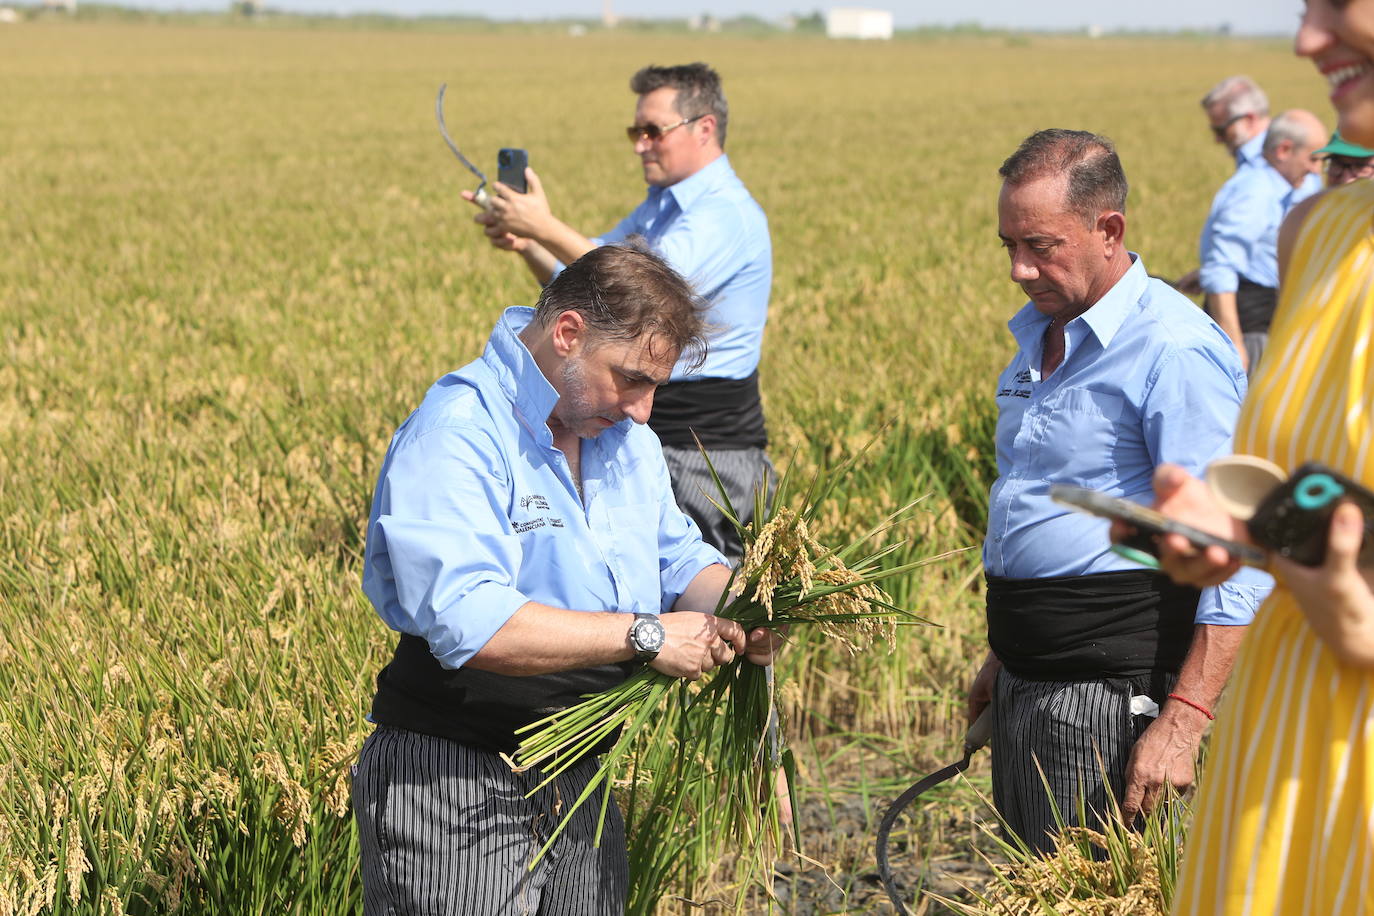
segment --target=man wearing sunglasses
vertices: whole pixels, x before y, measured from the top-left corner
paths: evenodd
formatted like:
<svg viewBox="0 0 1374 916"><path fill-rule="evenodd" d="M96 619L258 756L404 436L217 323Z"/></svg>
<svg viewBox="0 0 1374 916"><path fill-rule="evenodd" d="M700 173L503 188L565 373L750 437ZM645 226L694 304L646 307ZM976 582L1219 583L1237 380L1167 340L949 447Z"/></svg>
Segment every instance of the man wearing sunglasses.
<svg viewBox="0 0 1374 916"><path fill-rule="evenodd" d="M1327 144L1313 154L1324 162L1327 188L1335 188L1374 175L1374 151L1348 142L1335 131Z"/></svg>
<svg viewBox="0 0 1374 916"><path fill-rule="evenodd" d="M1207 118L1212 137L1216 143L1224 145L1239 167L1259 159L1264 136L1271 121L1267 96L1259 86L1247 76L1239 75L1226 78L1210 89L1200 103ZM1195 268L1179 279L1174 285L1187 295L1197 295L1203 292L1200 283L1200 269Z"/></svg>
<svg viewBox="0 0 1374 916"><path fill-rule="evenodd" d="M1200 283L1206 298L1206 310L1234 342L1249 373L1253 373L1262 353L1278 294L1277 237L1282 219L1293 206L1319 189L1321 161L1314 155L1327 136L1321 121L1313 113L1295 108L1274 118L1265 134L1259 160L1242 163L1217 193L1202 233Z"/></svg>
<svg viewBox="0 0 1374 916"><path fill-rule="evenodd" d="M527 168L528 193L522 194L498 182L494 185L491 209L476 216L494 247L518 252L535 278L544 285L566 265L593 248L639 235L693 285L709 304L707 322L714 330L705 362L697 372L680 363L657 393L649 425L661 440L678 504L697 522L706 540L734 561L742 550L732 527L708 499L717 491L693 436L699 437L742 522L751 519L754 488L772 468L765 451L767 438L756 377L771 285L771 245L766 217L732 169L723 149L729 110L716 72L703 62L679 66L642 68L629 82L638 97L633 123L626 132L641 163L648 192L645 200L609 232L589 238L554 216L537 173Z"/></svg>
<svg viewBox="0 0 1374 916"><path fill-rule="evenodd" d="M1214 140L1224 145L1236 161L1237 167L1254 162L1260 158L1263 138L1271 122L1268 99L1262 89L1249 77L1238 75L1223 80L1211 89L1201 100Z"/></svg>

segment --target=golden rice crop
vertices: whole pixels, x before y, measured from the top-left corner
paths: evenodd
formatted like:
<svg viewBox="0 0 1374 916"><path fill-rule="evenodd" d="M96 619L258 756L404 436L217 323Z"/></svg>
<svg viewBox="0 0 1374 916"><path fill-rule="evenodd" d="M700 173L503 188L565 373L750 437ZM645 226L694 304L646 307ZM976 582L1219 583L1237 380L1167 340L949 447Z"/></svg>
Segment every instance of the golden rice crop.
<svg viewBox="0 0 1374 916"><path fill-rule="evenodd" d="M356 840L347 816L347 767L364 734L373 679L393 641L359 592L360 556L371 486L388 437L436 376L475 357L500 307L532 302L535 289L515 260L487 250L457 192L470 184L436 135L432 111L438 83L449 82L449 127L472 158L491 166L498 146L526 146L560 214L588 232L607 227L639 199L639 170L620 132L633 110L627 76L642 64L708 59L723 72L731 103L731 160L771 218L776 285L761 374L775 458L803 473L875 442L862 466L811 527L824 543L840 543L918 495L929 497L894 533L921 556L976 544L991 463L991 381L1010 349L1003 322L1019 303L995 237L996 167L1022 136L1044 126L1090 127L1116 138L1132 183L1129 241L1164 276L1191 268L1197 230L1228 162L1206 135L1196 100L1217 78L1240 70L1261 80L1277 105L1322 108L1319 82L1277 42L939 36L863 45L802 37L704 37L627 31L574 38L555 29L337 28L276 24L71 22L46 18L0 31L0 545L0 913L337 913L357 909ZM786 704L806 796L854 785L865 799L951 753L961 729L961 689L981 651L976 551L939 571L889 582L894 601L946 627L898 633L892 655L806 646L791 655ZM869 867L870 848L835 831L809 847L840 883ZM926 823L928 841L947 844L968 834L968 801Z"/></svg>

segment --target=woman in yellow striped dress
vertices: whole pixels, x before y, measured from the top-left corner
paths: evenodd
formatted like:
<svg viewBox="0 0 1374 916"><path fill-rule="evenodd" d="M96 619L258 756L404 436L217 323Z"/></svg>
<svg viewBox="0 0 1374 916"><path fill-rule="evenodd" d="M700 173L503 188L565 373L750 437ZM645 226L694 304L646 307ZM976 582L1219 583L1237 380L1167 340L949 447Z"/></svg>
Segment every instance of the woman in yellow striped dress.
<svg viewBox="0 0 1374 916"><path fill-rule="evenodd" d="M1174 916L1280 916L1374 914L1374 571L1355 565L1364 527L1359 510L1346 504L1334 514L1325 565L1311 569L1273 558L1277 586L1249 629L1213 735L1174 901ZM1236 452L1263 456L1290 472L1306 460L1319 460L1374 490L1374 182L1366 179L1306 201L1291 213L1280 236L1281 290L1268 347L1243 410L1235 439ZM1360 144L1374 144L1374 0L1309 0L1295 48L1329 78L1342 136ZM1203 487L1176 468L1165 468L1156 480L1162 511L1225 531ZM1211 585L1234 572L1234 564L1216 547L1200 553L1173 536L1165 539L1165 567L1176 579Z"/></svg>

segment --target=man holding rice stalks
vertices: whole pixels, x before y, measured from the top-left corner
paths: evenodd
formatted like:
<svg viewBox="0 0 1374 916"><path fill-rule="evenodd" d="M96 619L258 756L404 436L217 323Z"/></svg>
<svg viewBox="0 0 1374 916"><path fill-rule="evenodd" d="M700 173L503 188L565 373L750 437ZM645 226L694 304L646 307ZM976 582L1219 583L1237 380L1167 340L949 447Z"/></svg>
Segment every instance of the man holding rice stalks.
<svg viewBox="0 0 1374 916"><path fill-rule="evenodd" d="M378 727L364 744L353 780L367 914L617 914L624 908L627 871L622 823L612 804L599 847L593 842L599 805L586 805L533 870L527 868L594 771L600 746L586 749L586 759L542 788L540 773L512 767L516 730L624 680L636 659L674 677L693 678L740 655L767 664L776 641L762 628L747 635L738 623L712 615L731 573L674 500L657 440L644 426L656 392L683 354L702 353L703 308L688 284L656 255L634 245L598 247L573 263L545 288L535 309L509 308L498 322L482 358L439 380L394 436L381 470L369 521L363 586L381 618L401 635L393 658L378 676L371 717Z"/></svg>
<svg viewBox="0 0 1374 916"><path fill-rule="evenodd" d="M771 475L765 423L758 387L758 370L772 277L771 243L766 216L736 175L724 150L729 110L718 73L705 63L643 68L629 82L639 99L627 134L641 163L648 192L645 200L610 231L591 239L554 216L538 176L527 168L528 194L496 182L489 209L475 216L496 248L517 251L539 283L546 283L567 264L597 246L640 235L707 298L712 339L709 355L698 365L681 359L660 391L649 425L661 440L678 503L697 523L706 541L737 561L743 548L733 527L710 501L716 490L706 456L745 524L752 520L754 488Z"/></svg>
<svg viewBox="0 0 1374 916"><path fill-rule="evenodd" d="M1083 131L1045 130L1029 137L1000 169L999 236L1010 258L1011 277L1031 299L1008 324L1020 350L998 380L997 480L992 489L984 554L990 655L970 690L970 717L993 702L993 800L1012 833L1035 850L1050 851L1059 813L1071 824L1085 807L1088 827L1118 798L1128 821L1156 804L1165 788L1191 785L1196 751L1243 634L1268 583L1259 573L1198 593L1111 552L1106 521L1075 513L1049 498L1052 483L1073 484L1148 503L1154 467L1167 460L1200 471L1210 459L1226 453L1246 383L1237 352L1220 328L1182 295L1147 275L1143 261L1124 246L1126 179L1111 141Z"/></svg>

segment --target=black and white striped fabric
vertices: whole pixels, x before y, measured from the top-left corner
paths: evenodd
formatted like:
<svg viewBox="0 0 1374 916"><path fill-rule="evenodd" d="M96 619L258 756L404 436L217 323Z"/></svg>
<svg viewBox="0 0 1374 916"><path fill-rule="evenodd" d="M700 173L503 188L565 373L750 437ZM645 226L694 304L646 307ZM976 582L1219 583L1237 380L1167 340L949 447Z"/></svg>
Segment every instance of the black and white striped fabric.
<svg viewBox="0 0 1374 916"><path fill-rule="evenodd" d="M992 775L994 803L1009 829L1036 852L1053 850L1053 835L1057 830L1051 799L1067 825L1099 826L1098 813L1108 811L1108 790L1121 802L1131 749L1141 733L1154 721L1151 716L1131 714L1133 696L1148 696L1158 705L1166 698L1174 677L1167 673L1134 678L1070 681L1028 680L1003 669L995 685ZM1080 799L1087 820L1079 819Z"/></svg>
<svg viewBox="0 0 1374 916"><path fill-rule="evenodd" d="M711 501L719 495L702 452L695 448L680 448L664 445L663 451L676 501L680 507L701 529L703 540L715 547L734 565L741 559L742 547L733 527ZM739 449L708 449L707 454L742 522L752 521L755 490L767 472L770 498L776 484L773 466L763 448L752 447Z"/></svg>
<svg viewBox="0 0 1374 916"><path fill-rule="evenodd" d="M353 802L360 837L365 916L621 916L629 883L623 823L616 805L610 803L600 848L593 847L600 795L585 804L551 850L532 871L527 867L595 771L596 759L586 760L529 799L523 797L543 778L535 771L516 773L497 755L475 750L450 740L380 725L364 743L353 779Z"/></svg>

